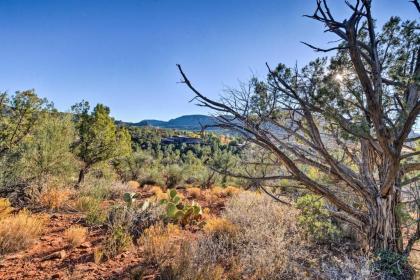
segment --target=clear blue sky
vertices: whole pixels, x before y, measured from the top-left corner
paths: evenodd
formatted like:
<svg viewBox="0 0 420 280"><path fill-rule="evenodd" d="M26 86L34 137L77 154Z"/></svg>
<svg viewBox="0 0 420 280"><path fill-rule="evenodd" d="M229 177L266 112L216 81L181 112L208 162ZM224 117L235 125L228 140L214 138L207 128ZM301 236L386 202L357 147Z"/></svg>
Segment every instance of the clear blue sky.
<svg viewBox="0 0 420 280"><path fill-rule="evenodd" d="M100 102L110 106L112 115L117 119L136 121L151 118L166 120L180 115L207 112L188 102L193 95L179 82L179 76L175 64L180 63L200 90L209 96L217 97L226 86L236 86L239 80L247 80L254 72L258 77L266 74L264 62L274 65L280 62L302 65L318 55L298 42L303 40L324 46L334 38L322 32L322 25L301 16L313 12L315 0L217 0L139 0L133 1L55 0L0 0L0 89L12 93L16 90L35 88L39 95L52 100L58 109L65 111L73 104L83 99L96 103ZM404 18L414 19L417 15L411 3L406 0L375 0L374 11L379 18L387 18L392 15L398 15ZM334 9L339 16L343 16L347 11L340 0L330 0Z"/></svg>

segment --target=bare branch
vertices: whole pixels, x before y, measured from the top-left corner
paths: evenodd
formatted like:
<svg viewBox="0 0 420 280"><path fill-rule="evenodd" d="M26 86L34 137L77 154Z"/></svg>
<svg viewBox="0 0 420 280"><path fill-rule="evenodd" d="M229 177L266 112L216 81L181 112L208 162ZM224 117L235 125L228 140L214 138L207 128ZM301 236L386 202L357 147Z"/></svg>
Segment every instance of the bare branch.
<svg viewBox="0 0 420 280"><path fill-rule="evenodd" d="M419 0L413 0L409 1L412 2L415 6L418 12L420 13L420 5L418 1Z"/></svg>
<svg viewBox="0 0 420 280"><path fill-rule="evenodd" d="M317 52L329 52L335 50L341 50L348 49L348 47L346 46L340 46L328 48L326 49L317 47L308 43L302 41L300 42L307 46L311 48Z"/></svg>

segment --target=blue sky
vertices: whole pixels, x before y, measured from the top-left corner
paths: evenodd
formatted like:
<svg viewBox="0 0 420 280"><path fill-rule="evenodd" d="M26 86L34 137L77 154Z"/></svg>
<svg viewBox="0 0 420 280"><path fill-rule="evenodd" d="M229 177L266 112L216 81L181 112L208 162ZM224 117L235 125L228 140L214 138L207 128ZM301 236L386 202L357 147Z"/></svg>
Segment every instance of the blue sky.
<svg viewBox="0 0 420 280"><path fill-rule="evenodd" d="M0 0L0 90L6 90L10 93L19 90L34 88L38 94L53 101L58 109L65 111L73 104L84 99L94 104L100 102L111 107L111 113L117 120L136 121L153 118L165 120L182 115L208 112L188 102L193 97L186 87L178 82L180 77L174 64L180 63L191 79L202 92L212 97L218 97L226 86L237 86L239 80L247 80L253 73L260 77L266 74L265 62L275 66L279 61L293 66L296 62L301 66L318 55L300 43L302 40L323 46L335 38L322 32L322 25L301 16L313 12L315 1L303 0L252 0L176 0L98 1L74 0ZM381 18L388 18L392 15L398 15L404 18L413 19L417 17L416 11L408 0L376 0L374 4L374 13ZM347 14L342 1L331 0L332 6L339 18Z"/></svg>

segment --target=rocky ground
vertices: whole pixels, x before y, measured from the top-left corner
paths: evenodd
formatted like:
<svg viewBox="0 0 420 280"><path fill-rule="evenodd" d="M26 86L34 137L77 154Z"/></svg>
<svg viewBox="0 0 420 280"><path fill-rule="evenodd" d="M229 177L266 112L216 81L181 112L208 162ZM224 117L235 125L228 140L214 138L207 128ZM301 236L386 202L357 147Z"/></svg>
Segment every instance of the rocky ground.
<svg viewBox="0 0 420 280"><path fill-rule="evenodd" d="M130 270L141 262L141 250L132 250L121 254L113 259L97 265L94 261L94 250L104 237L105 231L101 228L90 228L87 240L79 246L75 248L70 248L64 239L63 233L69 226L83 222L80 214L66 213L59 214L52 214L45 232L40 238L32 247L25 251L7 255L0 263L0 279L90 279L129 279Z"/></svg>

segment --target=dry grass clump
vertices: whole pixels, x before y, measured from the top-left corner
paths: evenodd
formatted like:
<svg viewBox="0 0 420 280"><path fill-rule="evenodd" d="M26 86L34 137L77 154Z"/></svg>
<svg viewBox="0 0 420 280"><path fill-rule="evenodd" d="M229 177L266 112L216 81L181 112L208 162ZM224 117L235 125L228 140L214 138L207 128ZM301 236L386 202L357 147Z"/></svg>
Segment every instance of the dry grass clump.
<svg viewBox="0 0 420 280"><path fill-rule="evenodd" d="M87 229L78 225L74 225L76 226L72 226L65 231L64 234L65 238L69 243L72 247L76 247L80 245L86 240L87 234Z"/></svg>
<svg viewBox="0 0 420 280"><path fill-rule="evenodd" d="M118 199L122 199L125 192L133 192L136 188L132 186L134 184L131 184L127 183L127 184L120 182L113 182L108 188L108 194L107 196L108 198L113 200ZM137 182L133 181L131 182L135 182L135 183Z"/></svg>
<svg viewBox="0 0 420 280"><path fill-rule="evenodd" d="M13 206L12 208L11 205L10 201L6 198L0 198L0 220L4 218L8 217L13 210Z"/></svg>
<svg viewBox="0 0 420 280"><path fill-rule="evenodd" d="M133 244L132 239L129 233L123 226L114 226L110 228L110 229L102 245L103 255L106 259L112 258L121 253L131 248Z"/></svg>
<svg viewBox="0 0 420 280"><path fill-rule="evenodd" d="M178 225L170 224L165 226L161 223L154 225L145 230L140 240L140 243L143 247L145 260L145 264L158 268L160 279L187 279L190 259L189 260L190 246L189 235L188 231L182 230ZM197 280L201 278L193 278ZM205 278L208 279L215 279L213 278Z"/></svg>
<svg viewBox="0 0 420 280"><path fill-rule="evenodd" d="M212 194L220 198L223 198L227 196L226 192L224 191L226 190L221 187L216 186L210 189L210 190Z"/></svg>
<svg viewBox="0 0 420 280"><path fill-rule="evenodd" d="M46 220L45 217L31 214L28 210L23 210L19 212L19 213L5 217L0 220L0 255L17 251L28 247L39 237L43 230L45 225Z"/></svg>
<svg viewBox="0 0 420 280"><path fill-rule="evenodd" d="M158 186L154 186L150 188L150 192L155 196L156 200L161 201L159 200L167 199L168 197L166 192L163 192L162 188Z"/></svg>
<svg viewBox="0 0 420 280"><path fill-rule="evenodd" d="M240 193L242 190L239 188L231 186L227 186L225 189L225 192L228 197L231 197Z"/></svg>
<svg viewBox="0 0 420 280"><path fill-rule="evenodd" d="M87 196L81 196L76 200L75 205L76 209L81 212L87 212L91 208L93 204L97 204L97 199Z"/></svg>
<svg viewBox="0 0 420 280"><path fill-rule="evenodd" d="M196 187L189 187L191 188L187 188L186 191L189 196L194 199L198 199L198 198L202 197L201 190L200 188Z"/></svg>
<svg viewBox="0 0 420 280"><path fill-rule="evenodd" d="M44 191L41 195L39 199L39 202L42 206L47 208L51 210L57 210L61 209L66 206L70 199L70 197L72 193L70 190L66 189L53 188L49 188Z"/></svg>
<svg viewBox="0 0 420 280"><path fill-rule="evenodd" d="M154 225L145 230L141 238L140 239L140 243L143 247L144 251L144 255L148 264L159 265L157 266L163 267L168 266L172 264L173 260L179 253L180 244L179 243L182 239L182 235L184 231L180 229L178 225L170 224L165 226L161 223Z"/></svg>
<svg viewBox="0 0 420 280"><path fill-rule="evenodd" d="M140 187L140 183L136 181L131 181L133 180L129 181L128 180L127 184L130 188L134 190L135 189L141 188Z"/></svg>
<svg viewBox="0 0 420 280"><path fill-rule="evenodd" d="M238 227L228 220L224 218L216 217L210 217L205 221L206 223L203 228L203 230L206 234L213 235L224 235L235 236L238 230Z"/></svg>
<svg viewBox="0 0 420 280"><path fill-rule="evenodd" d="M204 198L206 202L207 202L209 206L216 208L222 207L224 204L224 199L219 196L215 194L210 190L206 190L204 193Z"/></svg>
<svg viewBox="0 0 420 280"><path fill-rule="evenodd" d="M143 247L145 259L145 264L157 268L159 273L158 279L189 279L194 280L203 279L213 279L217 280L222 278L224 269L220 266L213 266L215 269L206 273L198 273L190 270L195 268L191 264L191 260L190 256L192 246L194 246L195 242L190 232L182 229L177 225L173 224L169 224L166 226L161 223L154 225L145 230L140 240L140 243ZM142 272L135 272L140 276Z"/></svg>
<svg viewBox="0 0 420 280"><path fill-rule="evenodd" d="M353 258L346 256L343 251L343 256L330 257L322 262L321 265L322 274L318 277L325 279L367 279L396 279L386 277L386 275L381 272L373 272L371 266L371 262L368 258L364 257L359 257Z"/></svg>
<svg viewBox="0 0 420 280"><path fill-rule="evenodd" d="M221 218L209 219L204 229L205 234L192 245L190 254L191 264L188 270L190 274L189 279L196 279L218 267L223 267L225 276L235 279L286 279L300 278L297 269L299 265L297 259L303 259L309 253L302 243L296 222L297 211L276 203L268 197L249 192L242 192L228 201Z"/></svg>

